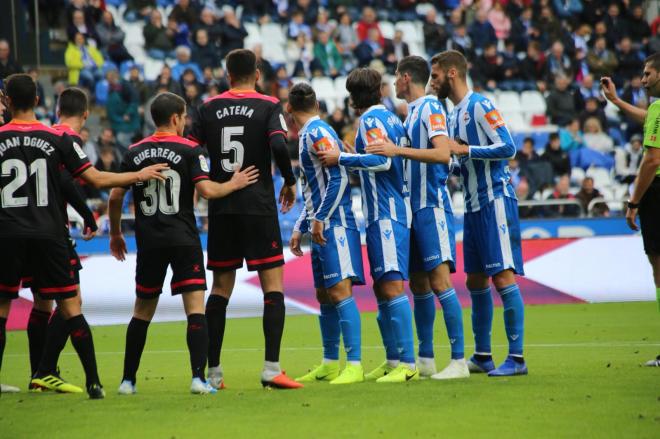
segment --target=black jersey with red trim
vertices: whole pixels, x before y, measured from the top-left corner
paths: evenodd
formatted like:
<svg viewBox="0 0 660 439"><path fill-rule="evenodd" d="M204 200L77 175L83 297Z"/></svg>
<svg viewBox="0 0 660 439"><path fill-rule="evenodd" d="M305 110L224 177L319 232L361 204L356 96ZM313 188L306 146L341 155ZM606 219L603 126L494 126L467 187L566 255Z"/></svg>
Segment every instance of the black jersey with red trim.
<svg viewBox="0 0 660 439"><path fill-rule="evenodd" d="M62 124L54 124L52 128L67 135L71 137L72 141L82 150L83 143L81 136L69 126ZM67 207L68 202L65 195L63 197L61 206L63 213L66 234L70 235ZM62 185L69 184L69 180L72 179L71 175L65 171L63 166L61 166L60 179Z"/></svg>
<svg viewBox="0 0 660 439"><path fill-rule="evenodd" d="M196 183L209 178L207 161L200 146L196 143L173 134L155 134L131 146L125 155L121 167L122 172L137 171L153 164L166 163L170 169L161 173L167 178L164 182L156 180L135 183L132 187L136 221L136 239L139 250L177 246L201 245L194 215L194 192Z"/></svg>
<svg viewBox="0 0 660 439"><path fill-rule="evenodd" d="M271 162L270 136L286 136L286 125L282 112L282 107L278 99L252 91L231 90L208 99L200 106L194 117L193 129L190 138L207 147L210 159L211 179L218 182L226 182L231 178L237 164L242 169L256 165L260 174L258 182L221 199L209 200L209 215L233 214L277 215L277 210L275 201Z"/></svg>
<svg viewBox="0 0 660 439"><path fill-rule="evenodd" d="M60 170L62 164L75 178L92 166L82 149L69 135L37 122L13 121L0 127L0 237L28 237L40 239L56 239L66 236L66 230L61 226L67 221L62 210L63 200L60 183Z"/></svg>

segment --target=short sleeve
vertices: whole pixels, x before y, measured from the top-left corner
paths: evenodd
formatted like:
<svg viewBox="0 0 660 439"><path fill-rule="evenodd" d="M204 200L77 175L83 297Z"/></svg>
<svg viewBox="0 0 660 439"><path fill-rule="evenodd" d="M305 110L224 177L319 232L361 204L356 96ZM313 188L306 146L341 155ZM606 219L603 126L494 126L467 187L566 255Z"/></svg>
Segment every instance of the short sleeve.
<svg viewBox="0 0 660 439"><path fill-rule="evenodd" d="M75 142L73 138L67 134L63 134L59 143L62 154L64 166L71 174L74 178L79 176L86 170L92 166L91 162L83 150L81 145Z"/></svg>
<svg viewBox="0 0 660 439"><path fill-rule="evenodd" d="M281 134L286 137L288 130L285 118L284 117L282 109L282 105L279 103L274 106L274 107L268 122L268 135L269 137L273 136L277 134Z"/></svg>
<svg viewBox="0 0 660 439"><path fill-rule="evenodd" d="M201 147L198 146L191 149L189 156L190 160L189 167L190 165L190 173L193 184L203 180L209 179L209 167L208 162L205 156Z"/></svg>
<svg viewBox="0 0 660 439"><path fill-rule="evenodd" d="M446 114L438 102L431 102L423 108L422 121L427 129L428 139L443 135L448 137L447 122Z"/></svg>
<svg viewBox="0 0 660 439"><path fill-rule="evenodd" d="M323 128L316 128L308 131L305 140L307 143L307 147L311 146L310 151L315 154L320 151L327 151L335 149L341 150L334 136L327 130Z"/></svg>
<svg viewBox="0 0 660 439"><path fill-rule="evenodd" d="M656 102L650 106L647 114L644 133L644 146L647 147L660 148L660 102Z"/></svg>

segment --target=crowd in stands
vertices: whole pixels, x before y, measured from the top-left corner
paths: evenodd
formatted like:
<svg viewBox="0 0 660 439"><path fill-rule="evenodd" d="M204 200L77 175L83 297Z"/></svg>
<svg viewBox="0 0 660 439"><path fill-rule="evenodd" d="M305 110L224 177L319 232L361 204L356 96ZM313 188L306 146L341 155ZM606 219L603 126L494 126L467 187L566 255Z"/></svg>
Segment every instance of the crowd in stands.
<svg viewBox="0 0 660 439"><path fill-rule="evenodd" d="M257 53L261 69L260 91L287 101L288 89L295 81L325 78L339 81L356 66L371 66L392 77L398 60L412 53L429 57L442 50L453 49L463 52L470 62L470 77L474 89L494 97L514 92L516 99L530 93L541 98L542 113L529 118L524 107L516 109L525 116L524 125L509 126L520 135L519 154L510 164L513 182L521 199L578 199L581 205L522 208L521 216L574 216L582 214L609 215L608 203L587 212L591 200L601 194L593 184L619 200L621 188L632 183L642 155L641 140L642 127L611 110L600 91L600 77L610 76L624 99L643 108L650 104L639 80L645 56L660 50L659 19L647 20L649 3L639 0L271 0L53 0L41 5L49 25L66 29L69 40L64 56L68 84L87 88L97 108L104 108L102 132L96 141L87 134L85 148L103 169L115 169L126 147L154 128L148 111L151 100L161 90L181 94L191 107L229 88L221 60L232 48L249 47ZM329 122L349 146L354 141L356 117L342 94L333 98L323 98L321 105ZM4 41L0 43L0 79L22 69L10 55L10 46ZM404 118L407 107L393 97L390 80L384 87L384 104ZM291 159L297 159L297 129L289 119ZM142 47L135 51L134 34L127 36L129 27L139 25ZM611 179L587 179L595 170L606 170ZM151 78L145 70L156 62L162 63ZM45 118L54 118L52 105L43 109ZM282 30L281 35L270 31L274 27ZM261 40L252 37L261 29ZM536 131L544 136L529 136Z"/></svg>

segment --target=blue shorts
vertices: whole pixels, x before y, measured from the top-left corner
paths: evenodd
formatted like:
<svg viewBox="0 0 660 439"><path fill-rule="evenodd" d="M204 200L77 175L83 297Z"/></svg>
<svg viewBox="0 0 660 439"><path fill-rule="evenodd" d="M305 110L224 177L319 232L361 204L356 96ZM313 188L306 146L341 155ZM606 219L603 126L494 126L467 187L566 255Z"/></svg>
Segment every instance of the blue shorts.
<svg viewBox="0 0 660 439"><path fill-rule="evenodd" d="M451 273L455 272L455 264L456 252L454 226L454 220L452 212L440 207L430 207L419 210L413 214L411 233L410 256L410 272L430 272L446 261L449 265Z"/></svg>
<svg viewBox="0 0 660 439"><path fill-rule="evenodd" d="M352 279L354 285L364 285L364 275L360 235L358 230L341 227L334 227L324 230L324 236L327 243L323 246L312 242L312 266L315 288L330 288L345 279Z"/></svg>
<svg viewBox="0 0 660 439"><path fill-rule="evenodd" d="M393 220L378 220L367 227L366 232L367 249L370 266L371 276L375 282L379 281L382 276L389 272L399 272L404 280L408 280L408 264L410 241L410 229L405 225Z"/></svg>
<svg viewBox="0 0 660 439"><path fill-rule="evenodd" d="M524 275L521 245L520 224L518 214L517 200L507 197L498 198L484 206L478 212L464 213L464 233L463 240L465 273L486 273L489 277L511 268L517 275Z"/></svg>

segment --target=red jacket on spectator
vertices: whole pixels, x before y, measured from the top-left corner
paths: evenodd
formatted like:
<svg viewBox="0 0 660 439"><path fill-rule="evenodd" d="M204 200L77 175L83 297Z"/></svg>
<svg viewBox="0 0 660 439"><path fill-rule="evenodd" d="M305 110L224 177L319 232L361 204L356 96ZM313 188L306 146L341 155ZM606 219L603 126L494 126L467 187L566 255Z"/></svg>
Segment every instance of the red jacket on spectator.
<svg viewBox="0 0 660 439"><path fill-rule="evenodd" d="M367 23L363 21L359 21L356 30L358 38L361 42L367 40L369 29L373 28L377 29L380 36L379 40L379 44L384 48L384 38L380 29L378 22L371 23Z"/></svg>

